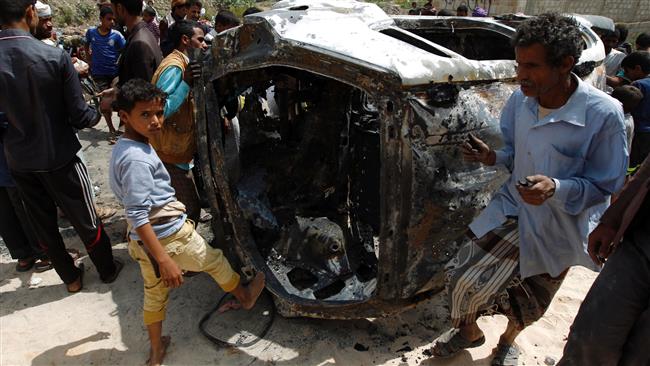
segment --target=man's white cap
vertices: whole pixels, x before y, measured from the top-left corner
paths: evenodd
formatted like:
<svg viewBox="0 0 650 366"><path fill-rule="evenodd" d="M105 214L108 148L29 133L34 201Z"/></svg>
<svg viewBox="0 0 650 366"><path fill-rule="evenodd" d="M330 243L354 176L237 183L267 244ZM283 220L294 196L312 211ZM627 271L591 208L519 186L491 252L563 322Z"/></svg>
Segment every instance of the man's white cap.
<svg viewBox="0 0 650 366"><path fill-rule="evenodd" d="M37 15L41 18L47 18L52 16L52 11L50 6L41 2L42 1L37 1L35 7L36 7Z"/></svg>

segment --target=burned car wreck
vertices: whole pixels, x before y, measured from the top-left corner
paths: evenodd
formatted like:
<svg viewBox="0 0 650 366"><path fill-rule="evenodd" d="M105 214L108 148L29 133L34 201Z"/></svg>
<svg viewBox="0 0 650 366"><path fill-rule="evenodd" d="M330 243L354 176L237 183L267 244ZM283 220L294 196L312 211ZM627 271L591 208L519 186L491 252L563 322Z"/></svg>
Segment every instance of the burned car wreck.
<svg viewBox="0 0 650 366"><path fill-rule="evenodd" d="M500 146L499 112L516 87L514 53L509 40L515 28L491 18L389 17L374 4L355 2L315 2L281 1L270 11L247 16L241 26L219 34L204 62L203 84L195 86L199 158L206 190L215 218L212 224L218 243L234 259L239 259L243 274L262 271L281 315L332 318L377 317L404 309L439 292L443 287L443 268L465 236L467 224L484 206L508 174L504 169L464 163L457 146L471 131L495 146ZM245 101L239 113L241 140L235 170L224 152L220 119L222 106L234 98ZM600 65L605 55L598 37L584 24L585 51L578 66L581 77L604 86L604 72Z"/></svg>

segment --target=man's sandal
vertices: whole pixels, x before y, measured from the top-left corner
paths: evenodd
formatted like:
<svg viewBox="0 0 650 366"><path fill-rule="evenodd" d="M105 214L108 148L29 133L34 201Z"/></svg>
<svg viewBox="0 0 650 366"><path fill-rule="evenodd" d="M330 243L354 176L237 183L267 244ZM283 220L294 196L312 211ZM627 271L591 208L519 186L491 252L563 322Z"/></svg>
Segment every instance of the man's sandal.
<svg viewBox="0 0 650 366"><path fill-rule="evenodd" d="M70 284L66 285L68 293L77 293L83 290L83 280L85 272L85 266L83 263L79 263L78 267L77 267L79 271L79 278L78 276L79 284L79 288L74 290L70 288Z"/></svg>
<svg viewBox="0 0 650 366"><path fill-rule="evenodd" d="M30 270L35 265L36 261L36 259L32 257L30 257L30 258L17 260L19 261L17 263L14 269L18 272L26 272Z"/></svg>
<svg viewBox="0 0 650 366"><path fill-rule="evenodd" d="M437 341L433 347L425 351L425 355L430 357L432 356L438 358L448 358L453 356L465 349L479 347L485 343L485 336L483 335L475 341L470 341L464 338L460 333L460 329L454 328L443 334L437 339L449 339L445 342L441 341Z"/></svg>
<svg viewBox="0 0 650 366"><path fill-rule="evenodd" d="M493 358L491 362L491 366L514 366L518 365L519 356L520 352L518 348L513 345L503 344L499 343L493 352Z"/></svg>
<svg viewBox="0 0 650 366"><path fill-rule="evenodd" d="M103 283L108 284L113 283L117 278L124 266L124 263L120 260L116 258L114 258L115 272L114 270L113 274L106 278L102 279L101 279Z"/></svg>
<svg viewBox="0 0 650 366"><path fill-rule="evenodd" d="M38 273L44 272L52 269L54 267L53 266L50 260L44 259L40 259L39 261L38 259L34 266L34 271Z"/></svg>

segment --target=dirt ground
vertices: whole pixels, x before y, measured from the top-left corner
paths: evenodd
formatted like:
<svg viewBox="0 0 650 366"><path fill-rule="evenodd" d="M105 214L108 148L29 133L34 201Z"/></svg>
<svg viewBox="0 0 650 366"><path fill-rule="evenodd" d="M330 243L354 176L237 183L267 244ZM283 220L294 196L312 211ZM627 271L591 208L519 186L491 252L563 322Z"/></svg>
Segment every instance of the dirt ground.
<svg viewBox="0 0 650 366"><path fill-rule="evenodd" d="M310 319L285 319L277 315L266 336L254 344L246 347L227 347L215 345L202 335L198 326L199 321L216 303L223 293L206 274L187 279L182 287L173 291L164 330L173 337L165 365L451 365L489 365L491 352L506 324L505 318L500 316L481 319L479 324L486 334L486 345L464 352L449 360L427 360L423 352L439 334L447 330L447 311L440 296L390 318L341 321ZM8 257L3 242L0 260L0 365L143 365L147 357L148 342L141 315L142 283L138 266L129 257L122 239L124 227L122 210L106 225L113 240L114 254L127 264L115 284L102 284L87 255L81 258L86 267L83 291L70 296L55 272L18 274L14 269L15 262ZM523 353L520 365L552 365L560 359L567 333L579 306L596 274L583 268L572 268L545 317L522 333L517 342ZM108 131L103 121L97 127L79 133L88 167L95 184L98 204L118 207L108 185L108 161L111 148L107 143ZM267 319L260 318L269 304L262 304L249 315L234 311L209 320L221 339L237 340L243 332L255 333ZM63 230L69 246L83 249L70 228ZM208 227L201 227L201 232L208 234Z"/></svg>

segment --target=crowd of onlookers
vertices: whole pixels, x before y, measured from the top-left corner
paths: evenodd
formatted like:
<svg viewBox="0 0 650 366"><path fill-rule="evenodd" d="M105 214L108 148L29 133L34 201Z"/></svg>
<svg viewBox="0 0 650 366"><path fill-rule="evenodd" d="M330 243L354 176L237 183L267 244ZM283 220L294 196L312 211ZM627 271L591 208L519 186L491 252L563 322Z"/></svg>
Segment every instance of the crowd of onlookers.
<svg viewBox="0 0 650 366"><path fill-rule="evenodd" d="M80 253L67 250L58 228L58 216L65 216L76 230L103 282L108 284L115 281L125 263L114 257L102 220L114 213L103 214L93 201L94 188L81 153L76 131L96 125L103 115L109 129L109 142L115 145L109 169L111 189L125 209L128 228L129 253L141 266L144 283L143 317L151 342L150 365L160 364L170 340L161 334L170 289L181 285L184 275L204 271L237 299L225 303L221 309L251 308L264 287L264 276L259 272L245 285L219 249L212 248L195 230L195 224L210 217L201 214L201 200L193 174L196 155L193 84L201 72L200 64L189 61L192 50L206 51L209 43L218 33L241 24L239 18L229 11L219 11L212 23L202 18L204 10L199 0L172 0L170 13L161 18L152 5L138 0L113 0L98 2L99 25L86 30L83 48L69 51L62 48L54 30L51 6L36 0L0 0L0 7L0 75L0 131L2 138L0 164L1 234L19 271L55 269L71 294L83 290L84 263L77 261ZM233 104L225 101L221 120L226 149L232 141L238 151L238 97ZM80 80L86 79L95 85L89 97L101 99L96 109L84 100ZM119 126L113 126L113 112L118 112ZM258 8L250 8L244 14L259 12Z"/></svg>
<svg viewBox="0 0 650 366"><path fill-rule="evenodd" d="M464 4L460 4L456 9L455 13L451 10L445 8L439 10L434 7L431 0L428 0L421 8L416 1L411 2L411 7L408 12L409 15L438 16L464 16L462 17L470 16L470 11L468 6ZM472 9L471 16L474 17L488 17L488 11L480 6L478 6Z"/></svg>
<svg viewBox="0 0 650 366"><path fill-rule="evenodd" d="M615 29L592 28L600 37L604 45L606 57L603 62L605 67L607 89L610 94L622 103L626 117L626 123L630 140L630 167L633 169L640 164L650 151L650 80L648 76L650 72L650 33L646 32L638 35L635 40L634 51L631 44L627 42L628 30L624 25L616 25Z"/></svg>
<svg viewBox="0 0 650 366"><path fill-rule="evenodd" d="M75 228L103 282L114 283L125 263L113 256L110 240L104 229L102 209L95 206L92 185L75 131L96 125L104 116L114 146L109 165L109 182L113 192L126 211L128 253L140 266L144 284L143 318L151 344L148 364L157 365L163 361L170 338L161 335L170 289L180 286L190 272L207 272L225 290L236 297L219 309L251 308L264 287L264 275L257 273L246 286L220 250L211 246L195 231L195 223L201 220L201 196L194 177L197 155L193 86L201 74L201 65L190 58L195 49L205 51L218 34L239 25L241 20L228 10L220 11L211 22L204 18L203 4L198 0L172 0L170 13L161 17L150 0L114 0L98 2L99 24L86 30L84 47L72 55L60 48L53 29L51 7L36 0L0 0L0 137L0 174L1 232L19 271L55 269L71 294L83 290L84 265L75 261L78 253L68 251L58 230L57 219L63 214ZM482 213L475 218L459 251L446 267L445 281L453 328L443 334L429 351L434 357L448 357L486 342L476 319L499 312L508 318L508 325L493 353L492 365L515 365L520 352L514 342L522 330L543 316L571 266L580 265L596 269L608 262L577 315L561 365L602 364L644 364L649 354L640 346L650 338L650 249L649 243L650 184L650 34L638 35L633 53L624 28L596 29L605 44L605 69L610 96L572 74L583 49L582 33L575 19L555 14L544 14L524 21L513 36L520 89L514 92L500 114L504 146L497 150L471 133L460 149L465 160L490 166L501 165L511 173ZM219 105L225 153L237 156L239 147L238 96ZM83 99L80 78L89 78L98 87L93 97L102 99L97 110ZM415 1L409 15L452 15L427 3L420 9ZM462 4L455 15L469 16L469 9ZM485 9L475 8L471 16L487 16ZM243 15L261 11L251 7ZM115 111L120 125L112 125Z"/></svg>

